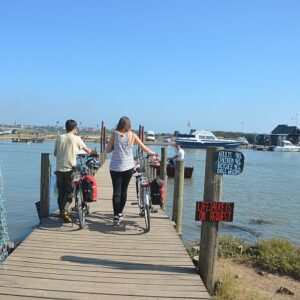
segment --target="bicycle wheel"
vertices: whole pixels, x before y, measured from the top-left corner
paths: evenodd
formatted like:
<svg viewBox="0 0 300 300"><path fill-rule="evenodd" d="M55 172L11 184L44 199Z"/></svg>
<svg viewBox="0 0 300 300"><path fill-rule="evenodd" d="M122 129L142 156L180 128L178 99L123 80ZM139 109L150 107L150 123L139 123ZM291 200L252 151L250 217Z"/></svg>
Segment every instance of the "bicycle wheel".
<svg viewBox="0 0 300 300"><path fill-rule="evenodd" d="M144 188L142 188L139 181L137 179L136 184L137 200L138 205L140 210L140 216L143 216L144 212L144 208L143 210L144 205L143 201L144 193Z"/></svg>
<svg viewBox="0 0 300 300"><path fill-rule="evenodd" d="M77 213L79 224L80 229L83 229L85 226L86 216L87 210L85 202L83 200L82 189L79 187L76 192L76 205Z"/></svg>
<svg viewBox="0 0 300 300"><path fill-rule="evenodd" d="M145 196L144 201L144 216L145 220L146 230L148 233L150 230L150 208L149 199L149 195L148 191L145 191L144 198Z"/></svg>

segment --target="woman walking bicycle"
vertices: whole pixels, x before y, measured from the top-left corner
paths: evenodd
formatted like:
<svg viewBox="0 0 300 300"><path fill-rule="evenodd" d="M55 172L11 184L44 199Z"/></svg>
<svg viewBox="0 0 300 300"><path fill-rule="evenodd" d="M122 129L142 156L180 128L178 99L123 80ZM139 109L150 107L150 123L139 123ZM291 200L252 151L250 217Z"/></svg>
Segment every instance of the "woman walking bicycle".
<svg viewBox="0 0 300 300"><path fill-rule="evenodd" d="M120 118L115 131L112 135L110 140L106 148L106 152L108 153L112 152L112 155L110 165L110 171L113 187L113 198L112 196L114 218L113 220L115 226L119 226L121 221L124 219L123 210L126 204L128 186L134 171L133 144L137 145L150 156L154 156L157 154L143 144L143 143L135 133L131 131L131 123L129 118L125 116Z"/></svg>

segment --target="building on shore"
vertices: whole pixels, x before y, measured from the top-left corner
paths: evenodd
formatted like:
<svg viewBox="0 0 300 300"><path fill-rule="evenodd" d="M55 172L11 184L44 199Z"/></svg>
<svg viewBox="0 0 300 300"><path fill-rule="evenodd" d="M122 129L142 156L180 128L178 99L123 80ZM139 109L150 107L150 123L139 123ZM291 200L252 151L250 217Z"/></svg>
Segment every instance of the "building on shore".
<svg viewBox="0 0 300 300"><path fill-rule="evenodd" d="M284 125L279 125L269 134L258 134L256 137L256 145L271 146L275 146L280 145L280 142L284 140L290 141L291 143L296 145L300 143L300 129L296 126L290 126L286 125L282 124Z"/></svg>

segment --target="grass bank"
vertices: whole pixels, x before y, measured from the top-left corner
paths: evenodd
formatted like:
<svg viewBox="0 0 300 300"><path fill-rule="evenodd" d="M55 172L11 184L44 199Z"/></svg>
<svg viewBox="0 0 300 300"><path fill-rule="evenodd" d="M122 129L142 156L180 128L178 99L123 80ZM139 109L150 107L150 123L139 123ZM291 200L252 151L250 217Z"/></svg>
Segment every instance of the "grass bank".
<svg viewBox="0 0 300 300"><path fill-rule="evenodd" d="M218 250L217 275L219 279L215 294L213 299L219 300L222 299L228 300L257 299L289 299L291 296L294 299L300 299L300 248L296 247L289 242L281 239L262 240L252 245L247 243L242 239L229 236L220 236ZM198 257L199 253L199 241L188 246L187 250L191 258ZM294 292L294 296L287 295L276 293L281 286Z"/></svg>

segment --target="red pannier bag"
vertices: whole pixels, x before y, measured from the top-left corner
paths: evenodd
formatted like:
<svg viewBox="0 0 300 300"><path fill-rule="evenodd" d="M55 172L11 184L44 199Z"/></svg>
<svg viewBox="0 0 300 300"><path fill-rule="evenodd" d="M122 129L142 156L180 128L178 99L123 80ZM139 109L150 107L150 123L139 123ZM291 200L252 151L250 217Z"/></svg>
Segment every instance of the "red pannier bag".
<svg viewBox="0 0 300 300"><path fill-rule="evenodd" d="M81 184L82 188L83 198L85 202L96 202L97 200L97 187L96 180L94 176L90 174L89 174L82 176L82 182Z"/></svg>

